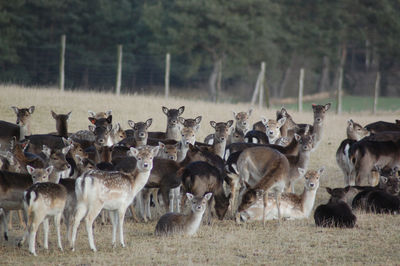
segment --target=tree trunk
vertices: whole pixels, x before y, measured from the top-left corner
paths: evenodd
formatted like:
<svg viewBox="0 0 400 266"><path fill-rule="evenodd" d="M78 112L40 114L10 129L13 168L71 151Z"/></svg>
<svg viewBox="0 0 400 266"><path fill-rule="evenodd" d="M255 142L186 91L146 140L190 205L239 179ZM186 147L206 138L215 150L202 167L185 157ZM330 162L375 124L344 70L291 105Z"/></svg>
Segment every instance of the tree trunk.
<svg viewBox="0 0 400 266"><path fill-rule="evenodd" d="M287 85L292 71L292 67L295 57L296 56L292 55L290 61L289 65L284 73L283 78L278 88L279 98L282 98L284 95L285 89Z"/></svg>
<svg viewBox="0 0 400 266"><path fill-rule="evenodd" d="M84 71L82 77L82 84L85 89L88 89L89 87L89 70L87 66L84 69Z"/></svg>
<svg viewBox="0 0 400 266"><path fill-rule="evenodd" d="M216 92L217 94L216 83L218 78L219 60L215 60L213 64L213 70L209 78L209 87L210 97L213 102L217 101L216 100Z"/></svg>
<svg viewBox="0 0 400 266"><path fill-rule="evenodd" d="M330 65L329 58L328 56L324 56L323 59L322 69L321 78L319 83L318 92L323 92L328 90L329 86L329 69Z"/></svg>
<svg viewBox="0 0 400 266"><path fill-rule="evenodd" d="M346 61L347 53L347 47L345 43L343 43L340 50L340 62L336 72L335 75L334 81L332 85L332 90L337 90L339 83L340 73L340 69L345 67L344 66Z"/></svg>

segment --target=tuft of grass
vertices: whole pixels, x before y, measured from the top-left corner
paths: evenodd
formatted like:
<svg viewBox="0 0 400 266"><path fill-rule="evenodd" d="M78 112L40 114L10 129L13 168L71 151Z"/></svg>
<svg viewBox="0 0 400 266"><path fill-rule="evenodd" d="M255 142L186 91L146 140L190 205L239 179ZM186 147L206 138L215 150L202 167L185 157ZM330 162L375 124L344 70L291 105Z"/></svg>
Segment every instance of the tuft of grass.
<svg viewBox="0 0 400 266"><path fill-rule="evenodd" d="M0 239L0 264L28 265L144 265L165 264L170 265L207 264L275 264L279 265L298 264L398 264L400 260L400 235L399 216L379 215L357 213L357 228L351 229L319 228L315 227L313 218L296 221L282 221L278 227L276 221L268 222L264 229L260 222L237 225L231 220L214 220L211 226L202 224L196 237L168 237L158 238L153 235L156 221L145 223L133 223L129 217L125 218L124 233L127 248L111 248L111 225L96 223L94 230L95 242L99 251L95 253L90 251L86 232L82 223L79 229L75 253L69 251L64 226L62 232L64 252L58 252L54 226L50 226L50 248L47 252L41 247L37 247L38 257L29 256L27 247L18 248L16 242L23 235L23 231L17 228L17 217L14 217L14 229L9 232L10 240ZM127 95L117 96L110 94L87 92L69 92L61 93L55 89L25 88L14 86L0 86L3 95L0 99L0 119L15 123L15 115L9 106L27 107L35 104L36 108L33 118L32 132L37 133L55 132L55 123L50 114L50 110L60 113L72 112L69 127L70 132L88 128L87 110L102 111L113 109L113 122L120 122L123 128L128 129L127 120L144 121L150 117L154 119L150 130L166 130L166 117L161 111L161 106L176 108L183 105L186 107L183 117L192 119L198 115L203 115L198 139L201 140L212 131L209 120L226 121L233 118L231 111L245 111L251 107L247 104L217 104L191 99L172 98L167 100L159 96ZM350 118L363 125L379 120L393 121L400 116L400 112L381 112L372 117L369 111L350 114L334 115L334 108L327 113L323 139L317 150L311 154L309 169L317 169L324 164L326 170L321 180L321 186L317 193L315 206L327 202L329 196L323 187L336 187L343 186L343 176L336 163L335 156L336 149L345 137L346 121ZM306 105L303 113L289 111L297 123L312 123L311 107ZM255 109L251 118L251 122L259 121L260 117L275 118L275 109ZM301 194L303 183L298 182L296 192ZM36 238L43 240L40 232Z"/></svg>

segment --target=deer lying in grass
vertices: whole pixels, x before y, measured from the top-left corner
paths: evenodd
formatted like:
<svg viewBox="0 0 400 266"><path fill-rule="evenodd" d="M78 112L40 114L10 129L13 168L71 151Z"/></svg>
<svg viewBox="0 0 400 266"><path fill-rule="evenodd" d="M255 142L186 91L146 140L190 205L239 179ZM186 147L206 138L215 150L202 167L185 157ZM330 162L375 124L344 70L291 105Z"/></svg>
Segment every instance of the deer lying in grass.
<svg viewBox="0 0 400 266"><path fill-rule="evenodd" d="M345 200L346 194L348 191L349 186L344 190L338 190L327 187L326 190L332 196L327 204L319 205L316 209L314 213L314 218L316 226L327 227L333 227L352 228L355 226L357 218L353 213L350 207Z"/></svg>
<svg viewBox="0 0 400 266"><path fill-rule="evenodd" d="M60 231L60 224L67 198L67 191L65 187L59 184L49 182L48 176L47 178L40 180L34 180L34 184L24 192L24 207L28 216L28 229L23 238L18 245L22 246L29 234L29 252L36 256L37 256L35 247L36 235L39 225L43 222L44 236L44 248L48 250L48 235L49 225L48 220L49 216L54 216L54 221L56 229L58 242L58 247L63 251L62 247Z"/></svg>
<svg viewBox="0 0 400 266"><path fill-rule="evenodd" d="M266 192L264 196L263 223L265 226L265 216L267 204L267 196L270 191L275 193L275 198L278 215L279 220L280 218L280 196L284 189L290 186L289 170L290 170L288 159L281 153L273 149L266 147L253 147L243 151L238 160L238 170L242 187L239 194L239 198L241 198L241 202L238 208L238 213L236 217L237 221L240 219L240 212L246 209L256 201L257 190L262 189ZM246 186L243 185L247 182Z"/></svg>
<svg viewBox="0 0 400 266"><path fill-rule="evenodd" d="M18 140L23 140L27 136L31 135L31 118L33 113L35 109L35 105L28 108L18 108L13 106L12 108L15 113L17 117L16 124L0 120L0 145L1 143L0 149L4 151L9 150L10 146L10 142L14 136Z"/></svg>
<svg viewBox="0 0 400 266"><path fill-rule="evenodd" d="M300 195L289 193L283 193L281 197L280 204L281 217L285 219L305 219L309 217L313 208L317 191L319 187L319 183L324 169L323 167L318 170L310 170L305 173L304 169L299 168L298 170L305 179L304 192ZM263 203L264 191L260 189L256 195L256 202L244 210L240 211L240 217L241 221L252 221L256 220L259 221L263 219ZM278 219L277 207L271 196L268 196L268 202L265 214L265 220Z"/></svg>
<svg viewBox="0 0 400 266"><path fill-rule="evenodd" d="M181 139L181 133L180 135L181 127L178 117L182 115L186 107L182 106L177 109L167 109L169 108L163 106L162 109L163 113L167 116L167 125L166 132L149 132L149 133L148 137L160 140L168 139L172 139L178 141Z"/></svg>
<svg viewBox="0 0 400 266"><path fill-rule="evenodd" d="M191 202L191 212L189 215L185 215L178 213L168 213L162 216L157 223L155 231L155 235L160 236L167 236L172 235L181 234L189 236L195 235L201 223L202 217L204 213L207 206L207 202L211 199L212 193L208 193L203 196L196 197L188 192L186 195Z"/></svg>
<svg viewBox="0 0 400 266"><path fill-rule="evenodd" d="M201 196L208 192L212 192L215 203L215 210L218 217L221 221L223 219L228 209L230 196L226 197L223 187L224 178L216 168L206 162L199 161L195 161L187 165L183 170L181 175L182 181L182 187L184 192L190 193L196 196ZM208 216L208 223L211 224L211 201L209 201ZM185 205L185 198L183 198L182 203L182 210Z"/></svg>
<svg viewBox="0 0 400 266"><path fill-rule="evenodd" d="M153 157L157 155L159 147L150 147L146 146L141 149L130 148L131 155L135 157L137 161L135 170L131 173L98 171L98 170L89 171L77 179L75 188L78 202L75 214L73 228L72 227L71 247L74 251L77 230L81 220L85 219L86 228L88 235L90 247L93 251L97 250L94 243L92 227L95 219L103 208L109 211L113 228L112 245L115 245L116 240L117 226L119 229L120 246L125 247L123 235L123 223L126 210L140 190L145 186L149 178L151 170L153 166Z"/></svg>
<svg viewBox="0 0 400 266"><path fill-rule="evenodd" d="M336 153L336 161L342 171L344 175L344 182L346 186L355 185L355 180L350 178L354 176L351 173L352 169L352 165L349 160L348 152L351 145L365 137L370 135L370 132L364 128L359 124L351 119L347 121L347 127L346 131L347 135L347 139L343 140L340 145Z"/></svg>

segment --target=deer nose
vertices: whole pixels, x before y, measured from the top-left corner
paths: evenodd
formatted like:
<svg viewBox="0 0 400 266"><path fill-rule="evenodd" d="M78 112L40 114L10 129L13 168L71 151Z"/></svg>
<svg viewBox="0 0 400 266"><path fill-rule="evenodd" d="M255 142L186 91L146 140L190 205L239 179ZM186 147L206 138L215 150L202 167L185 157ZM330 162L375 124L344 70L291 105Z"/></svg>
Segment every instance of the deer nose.
<svg viewBox="0 0 400 266"><path fill-rule="evenodd" d="M273 135L275 133L273 131L269 131L268 133L269 135Z"/></svg>
<svg viewBox="0 0 400 266"><path fill-rule="evenodd" d="M224 141L225 139L225 137L221 137L221 140Z"/></svg>
<svg viewBox="0 0 400 266"><path fill-rule="evenodd" d="M172 120L171 123L173 124L177 124L177 120Z"/></svg>
<svg viewBox="0 0 400 266"><path fill-rule="evenodd" d="M322 120L322 119L318 117L317 119L316 117L316 120L319 124Z"/></svg>
<svg viewBox="0 0 400 266"><path fill-rule="evenodd" d="M145 137L145 133L141 132L140 134L139 132L139 137L144 138Z"/></svg>
<svg viewBox="0 0 400 266"><path fill-rule="evenodd" d="M241 123L245 126L247 125L247 122L245 122Z"/></svg>
<svg viewBox="0 0 400 266"><path fill-rule="evenodd" d="M201 205L200 205L196 207L197 210L201 210L202 206L201 208Z"/></svg>
<svg viewBox="0 0 400 266"><path fill-rule="evenodd" d="M144 163L143 166L144 168L148 168L149 164L148 163Z"/></svg>
<svg viewBox="0 0 400 266"><path fill-rule="evenodd" d="M314 183L310 183L310 187L314 187Z"/></svg>
<svg viewBox="0 0 400 266"><path fill-rule="evenodd" d="M171 160L175 160L175 157L173 156L169 156L170 161Z"/></svg>
<svg viewBox="0 0 400 266"><path fill-rule="evenodd" d="M97 141L101 144L105 143L104 142L104 139L100 139Z"/></svg>

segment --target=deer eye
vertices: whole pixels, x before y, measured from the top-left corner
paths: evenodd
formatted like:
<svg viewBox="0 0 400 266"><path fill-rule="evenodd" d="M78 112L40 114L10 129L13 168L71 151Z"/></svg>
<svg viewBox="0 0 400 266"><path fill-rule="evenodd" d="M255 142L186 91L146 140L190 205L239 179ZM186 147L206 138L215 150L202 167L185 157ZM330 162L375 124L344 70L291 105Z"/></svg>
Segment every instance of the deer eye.
<svg viewBox="0 0 400 266"><path fill-rule="evenodd" d="M143 159L140 157L136 159L139 161L141 161Z"/></svg>

